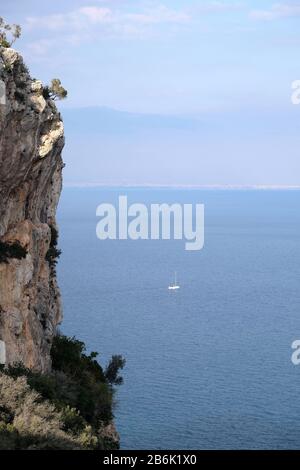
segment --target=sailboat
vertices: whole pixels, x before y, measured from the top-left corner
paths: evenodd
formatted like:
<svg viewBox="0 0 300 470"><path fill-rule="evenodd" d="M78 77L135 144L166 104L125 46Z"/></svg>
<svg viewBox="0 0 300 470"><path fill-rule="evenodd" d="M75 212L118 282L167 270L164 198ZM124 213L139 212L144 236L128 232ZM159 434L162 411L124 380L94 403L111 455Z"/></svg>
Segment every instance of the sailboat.
<svg viewBox="0 0 300 470"><path fill-rule="evenodd" d="M174 283L168 286L168 289L171 290L176 290L180 289L180 287L177 283L177 274L175 271L174 282Z"/></svg>

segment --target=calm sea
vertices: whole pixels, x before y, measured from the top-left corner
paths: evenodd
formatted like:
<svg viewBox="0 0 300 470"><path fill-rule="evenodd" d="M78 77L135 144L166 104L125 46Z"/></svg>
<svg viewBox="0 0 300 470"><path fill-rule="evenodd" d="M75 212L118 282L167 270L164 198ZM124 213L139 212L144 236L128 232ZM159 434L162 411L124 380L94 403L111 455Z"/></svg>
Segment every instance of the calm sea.
<svg viewBox="0 0 300 470"><path fill-rule="evenodd" d="M101 362L105 364L112 354L123 354L128 362L123 374L125 382L117 394L116 421L123 449L230 449L259 449L300 448L300 367L291 363L291 343L300 336L300 191L227 191L111 189L65 189L59 206L60 246L63 251L58 269L64 307L63 331L84 340L90 349L99 351ZM102 202L117 202L118 195L128 195L129 202L152 203L157 202L205 203L205 247L201 252L185 252L183 241L99 241L96 237L96 206ZM181 287L180 291L170 292L167 288L176 269Z"/></svg>

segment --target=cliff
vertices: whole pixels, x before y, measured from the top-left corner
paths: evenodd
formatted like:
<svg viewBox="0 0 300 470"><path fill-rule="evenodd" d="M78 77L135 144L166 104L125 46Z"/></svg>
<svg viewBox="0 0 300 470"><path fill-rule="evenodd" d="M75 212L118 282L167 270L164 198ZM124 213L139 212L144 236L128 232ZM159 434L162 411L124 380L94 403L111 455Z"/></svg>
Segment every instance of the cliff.
<svg viewBox="0 0 300 470"><path fill-rule="evenodd" d="M60 295L56 280L55 269L48 254L56 232L55 216L62 185L62 161L61 154L64 144L64 133L62 120L53 100L43 98L43 86L41 82L32 79L20 55L12 49L0 48L0 293L0 362L12 363L23 362L26 367L45 372L51 368L50 351L53 337L62 316Z"/></svg>
<svg viewBox="0 0 300 470"><path fill-rule="evenodd" d="M117 372L125 366L125 360L120 356L113 356L105 371L96 360L97 353L87 354L84 342L56 334L57 326L62 320L60 293L57 284L55 267L58 255L57 242L56 210L62 186L62 172L63 164L61 154L64 144L64 130L62 120L53 100L54 96L65 97L66 93L58 80L53 80L50 88L31 78L21 56L13 49L0 47L0 406L0 449L119 449L119 438L113 422L114 386L123 383Z"/></svg>

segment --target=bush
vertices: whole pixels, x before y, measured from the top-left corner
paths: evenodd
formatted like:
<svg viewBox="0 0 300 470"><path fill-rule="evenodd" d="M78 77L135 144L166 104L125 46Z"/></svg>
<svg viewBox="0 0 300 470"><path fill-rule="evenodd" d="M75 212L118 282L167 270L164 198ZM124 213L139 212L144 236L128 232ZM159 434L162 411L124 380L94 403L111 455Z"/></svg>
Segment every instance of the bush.
<svg viewBox="0 0 300 470"><path fill-rule="evenodd" d="M61 249L60 251L57 247L58 241L58 232L56 228L52 225L50 225L51 235L49 248L46 254L46 259L48 262L51 269L54 270L58 260L61 254Z"/></svg>
<svg viewBox="0 0 300 470"><path fill-rule="evenodd" d="M123 382L123 377L119 376L119 371L123 369L125 365L126 361L125 360L122 356L118 355L114 355L111 359L107 367L106 366L105 374L106 380L112 385L121 385Z"/></svg>
<svg viewBox="0 0 300 470"><path fill-rule="evenodd" d="M2 242L0 240L0 263L8 263L8 260L13 258L17 259L21 259L26 257L27 253L26 249L21 246L19 242L10 243Z"/></svg>
<svg viewBox="0 0 300 470"><path fill-rule="evenodd" d="M25 104L26 102L26 98L24 94L17 90L16 89L14 96L17 101L22 104Z"/></svg>
<svg viewBox="0 0 300 470"><path fill-rule="evenodd" d="M15 450L21 448L20 436L17 430L13 425L4 423L6 422L0 422L0 450Z"/></svg>
<svg viewBox="0 0 300 470"><path fill-rule="evenodd" d="M67 432L70 432L75 435L82 433L85 430L86 424L85 420L81 417L80 412L74 408L71 408L68 404L62 411L63 430Z"/></svg>
<svg viewBox="0 0 300 470"><path fill-rule="evenodd" d="M54 339L51 354L53 366L53 371L49 374L41 374L26 368L21 364L5 367L0 367L0 422L3 426L0 436L7 444L12 440L18 448L68 448L72 446L88 449L114 449L118 447L117 442L103 433L105 426L109 424L113 417L113 397L114 393L113 384L122 384L122 379L118 374L119 369L124 367L125 361L121 356L114 356L106 369L105 374L96 359L97 353L93 352L87 356L84 342L58 334ZM13 392L5 395L1 386L1 379L4 375L15 383ZM40 439L40 431L43 419L46 423L46 429L53 428L53 433L49 429L50 441ZM42 416L35 416L38 411L35 407L38 403L46 406L41 408ZM26 397L28 390L36 395L31 395L30 407ZM25 419L29 421L32 425L26 434ZM53 414L53 420L48 423L48 412ZM21 407L26 403L26 411ZM38 435L34 438L34 429ZM29 420L29 409L32 416ZM19 415L20 406L23 410ZM13 428L7 426L12 424Z"/></svg>
<svg viewBox="0 0 300 470"><path fill-rule="evenodd" d="M86 349L84 343L74 338L59 335L54 338L51 354L53 370L61 372L73 383L73 387L76 391L72 400L69 396L70 404L80 411L83 417L90 423L96 425L101 421L108 423L112 418L112 392L109 387L101 366L96 360L97 353L85 354Z"/></svg>
<svg viewBox="0 0 300 470"><path fill-rule="evenodd" d="M45 86L43 90L43 97L46 99L61 100L66 98L68 93L67 91L62 85L60 80L56 78L57 79L52 79L51 83L49 86Z"/></svg>
<svg viewBox="0 0 300 470"><path fill-rule="evenodd" d="M51 98L50 91L49 92L49 88L50 87L47 86L43 87L42 95L45 100L47 100Z"/></svg>
<svg viewBox="0 0 300 470"><path fill-rule="evenodd" d="M4 422L0 422L0 448L17 450L22 449L79 449L83 448L77 439L63 431L62 416L49 401L41 401L41 396L36 392L31 389L25 377L20 377L15 379L0 372L0 399L1 403L9 412L13 417L12 422L8 424Z"/></svg>
<svg viewBox="0 0 300 470"><path fill-rule="evenodd" d="M0 46L6 48L7 48L11 47L14 42L21 36L21 28L20 26L15 24L11 25L6 23L2 17L0 17Z"/></svg>

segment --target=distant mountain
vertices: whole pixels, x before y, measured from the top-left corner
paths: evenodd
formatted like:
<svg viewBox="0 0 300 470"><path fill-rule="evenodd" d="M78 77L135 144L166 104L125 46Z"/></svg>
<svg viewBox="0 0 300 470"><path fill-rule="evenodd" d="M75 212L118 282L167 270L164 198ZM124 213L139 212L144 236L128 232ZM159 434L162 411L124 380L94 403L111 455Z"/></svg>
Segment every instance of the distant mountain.
<svg viewBox="0 0 300 470"><path fill-rule="evenodd" d="M105 107L90 107L86 108L76 108L74 109L66 108L62 111L67 132L96 133L123 133L154 130L159 131L168 129L195 130L199 125L199 119L191 117L157 115L132 113L110 109Z"/></svg>
<svg viewBox="0 0 300 470"><path fill-rule="evenodd" d="M193 116L176 116L130 113L102 107L76 108L77 109L63 108L62 113L65 127L66 145L64 152L64 159L67 165L64 174L64 181L68 184L94 183L109 184L146 184L150 182L155 184L206 185L297 185L298 152L300 140L299 127L300 120L299 107L290 105L288 101L285 109L240 109L200 113Z"/></svg>

